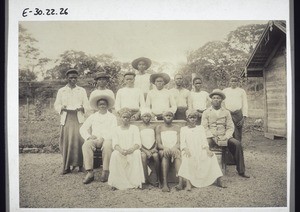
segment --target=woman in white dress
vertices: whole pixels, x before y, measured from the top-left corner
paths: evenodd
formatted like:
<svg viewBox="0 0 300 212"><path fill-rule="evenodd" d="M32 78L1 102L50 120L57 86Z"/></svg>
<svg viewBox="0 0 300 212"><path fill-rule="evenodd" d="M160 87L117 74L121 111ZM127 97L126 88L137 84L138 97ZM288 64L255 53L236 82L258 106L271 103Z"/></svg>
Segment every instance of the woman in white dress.
<svg viewBox="0 0 300 212"><path fill-rule="evenodd" d="M130 188L142 188L142 183L145 182L140 150L141 146L140 132L138 127L130 124L131 114L129 108L122 108L119 112L121 119L121 125L117 127L114 133L112 140L112 145L114 150L111 156L109 168L110 174L108 179L108 183L114 191L115 189L124 190Z"/></svg>
<svg viewBox="0 0 300 212"><path fill-rule="evenodd" d="M202 125L198 126L197 127L196 123L198 115L196 110L189 110L186 112L187 116L188 125L181 128L180 133L180 148L182 152L182 162L179 171L178 175L186 180L186 190L191 191L192 186L197 187L205 187L213 184L216 179L218 179L218 184L219 186L220 177L223 175L219 165L215 154L209 150L208 144L205 131ZM223 185L220 187L224 187Z"/></svg>

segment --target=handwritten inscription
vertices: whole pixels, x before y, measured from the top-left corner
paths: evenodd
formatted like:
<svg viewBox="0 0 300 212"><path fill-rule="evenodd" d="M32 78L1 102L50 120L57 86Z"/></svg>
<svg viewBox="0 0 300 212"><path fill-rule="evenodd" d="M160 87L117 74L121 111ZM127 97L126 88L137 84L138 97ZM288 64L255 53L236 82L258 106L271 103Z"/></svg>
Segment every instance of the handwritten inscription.
<svg viewBox="0 0 300 212"><path fill-rule="evenodd" d="M68 8L51 9L44 9L36 8L32 9L28 8L25 8L22 13L22 16L25 17L32 15L37 16L41 16L45 15L47 16L64 15L68 15L69 13Z"/></svg>

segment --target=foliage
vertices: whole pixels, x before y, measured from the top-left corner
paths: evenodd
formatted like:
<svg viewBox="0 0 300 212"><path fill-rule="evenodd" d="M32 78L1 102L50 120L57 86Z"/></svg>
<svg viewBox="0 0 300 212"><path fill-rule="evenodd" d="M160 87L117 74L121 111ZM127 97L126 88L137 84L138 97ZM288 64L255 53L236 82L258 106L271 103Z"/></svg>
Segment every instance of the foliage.
<svg viewBox="0 0 300 212"><path fill-rule="evenodd" d="M215 41L209 42L197 49L187 53L187 64L181 66L179 73L182 73L187 81L191 83L191 75L194 74L202 77L204 90L210 91L216 88L223 88L227 86L229 77L232 75L239 75L245 64L250 54L250 52L254 47L258 40L265 26L266 25L248 25L237 28L236 30L229 33L226 41Z"/></svg>
<svg viewBox="0 0 300 212"><path fill-rule="evenodd" d="M41 51L36 45L38 41L29 33L28 33L26 28L24 28L21 23L19 26L19 65L21 70L26 69L24 70L29 70L34 73L37 77L34 79L35 81L38 77L43 78L46 72L45 67L45 66L52 60L46 57L42 57L42 55Z"/></svg>
<svg viewBox="0 0 300 212"><path fill-rule="evenodd" d="M32 81L36 80L37 76L36 75L33 71L31 71L28 69L20 69L19 72L19 81Z"/></svg>

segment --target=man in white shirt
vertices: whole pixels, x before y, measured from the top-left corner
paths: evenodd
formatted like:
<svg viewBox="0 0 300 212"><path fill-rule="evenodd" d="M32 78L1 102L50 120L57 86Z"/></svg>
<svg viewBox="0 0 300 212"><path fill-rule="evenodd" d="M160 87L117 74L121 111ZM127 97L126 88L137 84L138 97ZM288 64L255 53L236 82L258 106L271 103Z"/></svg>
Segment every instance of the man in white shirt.
<svg viewBox="0 0 300 212"><path fill-rule="evenodd" d="M148 73L146 73L146 71L151 65L151 61L149 58L141 57L139 58L138 58L133 61L132 62L132 67L138 71L138 72L135 78L134 87L139 88L141 89L144 94L145 99L149 91L151 86L150 79L150 74Z"/></svg>
<svg viewBox="0 0 300 212"><path fill-rule="evenodd" d="M79 129L81 125L84 121L84 113L89 109L89 105L86 90L83 88L76 85L78 76L78 71L74 69L71 69L66 72L66 75L68 82L66 86L59 89L56 98L54 105L55 110L59 113L61 117L60 122L61 127L59 147L63 157L63 167L62 174L66 174L71 172L71 165L73 169L77 166L79 167L79 171L82 171L83 162L83 158L81 149L83 141L79 133Z"/></svg>
<svg viewBox="0 0 300 212"><path fill-rule="evenodd" d="M201 121L202 114L211 104L211 100L209 97L209 93L205 91L201 90L202 84L202 79L199 77L197 76L193 79L194 91L191 91L189 98L189 102L188 105L190 110L195 110L197 111L199 116L197 121L197 125L200 125Z"/></svg>
<svg viewBox="0 0 300 212"><path fill-rule="evenodd" d="M114 103L114 99L108 91L100 90L96 90L94 94L90 99L90 105L95 111L97 108L97 112L88 117L80 129L80 133L82 137L85 141L82 147L83 156L84 162L84 166L87 172L87 174L82 183L87 184L94 180L93 163L93 155L96 148L101 148L102 152L103 170L100 179L101 182L106 182L108 178L109 172L109 164L111 155L113 150L112 147L112 131L117 125L117 120L115 116L107 110L113 107Z"/></svg>
<svg viewBox="0 0 300 212"><path fill-rule="evenodd" d="M190 91L183 87L183 76L180 74L176 74L174 78L175 82L176 88L169 89L172 94L176 102L177 108L174 118L176 120L185 120L186 118L186 112L189 106L188 104L188 100L190 95Z"/></svg>
<svg viewBox="0 0 300 212"><path fill-rule="evenodd" d="M124 75L125 87L118 90L116 95L116 99L115 108L117 112L121 110L123 108L129 108L132 115L131 118L133 120L138 120L140 117L140 109L144 107L145 105L145 101L143 92L139 88L135 88L134 85L135 77L135 73L133 72L126 72Z"/></svg>
<svg viewBox="0 0 300 212"><path fill-rule="evenodd" d="M240 141L242 141L242 129L247 116L248 116L248 106L247 97L246 93L244 89L238 87L239 79L237 76L232 76L230 79L230 87L224 89L223 92L226 96L226 100L225 98L224 103L225 108L229 110L231 114L232 118L235 128L233 137Z"/></svg>
<svg viewBox="0 0 300 212"><path fill-rule="evenodd" d="M107 85L109 81L110 77L110 76L103 71L101 72L96 73L95 77L94 78L94 79L96 83L96 88L95 90L91 92L90 97L90 98L94 95L96 91L100 90L103 91L107 91L107 93L112 96L114 100L115 98L115 96L112 90L108 89L107 90ZM110 111L111 113L111 109L112 109L111 107Z"/></svg>
<svg viewBox="0 0 300 212"><path fill-rule="evenodd" d="M164 73L156 73L151 75L150 80L155 86L156 87L151 90L150 90L147 96L146 102L146 106L150 109L157 120L163 120L163 112L168 111L172 111L173 115L176 112L177 108L175 100L173 96L170 91L165 88L164 87L165 84L169 83L170 79L169 75L168 75Z"/></svg>
<svg viewBox="0 0 300 212"><path fill-rule="evenodd" d="M249 178L249 176L245 174L245 166L244 161L243 150L241 142L234 138L233 137L234 127L231 116L229 111L221 106L223 100L227 98L223 92L219 89L216 89L209 95L212 100L211 103L212 106L203 112L201 124L206 130L206 134L210 147L213 147L214 145L223 146L227 146L232 155L233 155L236 162L236 168L240 176L245 178ZM223 182L217 182L221 184ZM222 185L219 186L223 187Z"/></svg>

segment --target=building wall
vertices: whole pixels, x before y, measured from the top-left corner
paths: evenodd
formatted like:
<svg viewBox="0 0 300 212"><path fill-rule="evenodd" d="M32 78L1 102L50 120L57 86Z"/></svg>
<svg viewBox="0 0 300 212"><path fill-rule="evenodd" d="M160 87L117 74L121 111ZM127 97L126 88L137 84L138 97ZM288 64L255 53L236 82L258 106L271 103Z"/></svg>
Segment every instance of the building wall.
<svg viewBox="0 0 300 212"><path fill-rule="evenodd" d="M281 47L280 47L268 66L265 71L265 77L266 99L266 120L267 120L265 132L277 136L281 136L285 137L287 130L286 118L287 110L286 93L287 95L286 86L287 82L286 81L287 77L286 76L286 62L285 43L283 43Z"/></svg>

